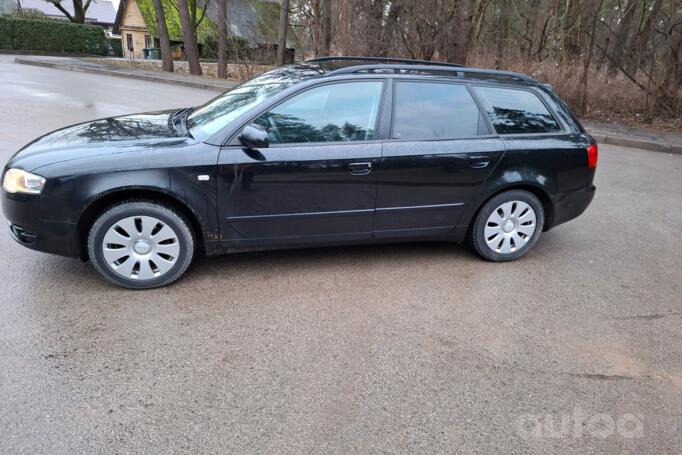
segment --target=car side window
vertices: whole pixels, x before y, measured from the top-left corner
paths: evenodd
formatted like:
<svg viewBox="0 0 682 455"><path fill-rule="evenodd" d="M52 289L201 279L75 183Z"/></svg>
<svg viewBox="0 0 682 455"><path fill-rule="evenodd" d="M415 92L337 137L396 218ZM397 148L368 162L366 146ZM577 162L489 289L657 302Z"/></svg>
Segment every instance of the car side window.
<svg viewBox="0 0 682 455"><path fill-rule="evenodd" d="M556 132L561 130L561 126L536 94L526 90L521 90L479 86L475 88L486 106L487 113L491 120L498 134L543 133Z"/></svg>
<svg viewBox="0 0 682 455"><path fill-rule="evenodd" d="M409 81L396 81L392 135L392 139L421 140L437 140L470 137L489 134L488 128L474 100L465 85L456 84Z"/></svg>
<svg viewBox="0 0 682 455"><path fill-rule="evenodd" d="M380 107L383 81L364 81L329 84L316 87L294 96L257 118L254 123L266 130L271 144L361 141L374 139L377 118Z"/></svg>

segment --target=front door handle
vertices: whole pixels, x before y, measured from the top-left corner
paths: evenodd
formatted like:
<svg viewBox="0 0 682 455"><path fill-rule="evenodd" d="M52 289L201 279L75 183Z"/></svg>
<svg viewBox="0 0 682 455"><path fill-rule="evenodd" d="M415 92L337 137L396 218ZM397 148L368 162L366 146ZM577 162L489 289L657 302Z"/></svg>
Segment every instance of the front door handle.
<svg viewBox="0 0 682 455"><path fill-rule="evenodd" d="M366 175L370 173L372 169L372 162L359 162L357 163L349 163L348 167L352 175Z"/></svg>
<svg viewBox="0 0 682 455"><path fill-rule="evenodd" d="M471 168L476 168L478 169L487 167L490 162L490 157L488 156L469 156L468 159L469 164Z"/></svg>

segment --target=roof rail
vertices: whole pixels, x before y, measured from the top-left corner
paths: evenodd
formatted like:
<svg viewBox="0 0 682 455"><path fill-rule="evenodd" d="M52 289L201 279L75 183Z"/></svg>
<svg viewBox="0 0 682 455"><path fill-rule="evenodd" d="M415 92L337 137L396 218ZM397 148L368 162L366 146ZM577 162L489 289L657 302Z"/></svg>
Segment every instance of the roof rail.
<svg viewBox="0 0 682 455"><path fill-rule="evenodd" d="M371 65L359 65L351 66L334 70L326 74L326 77L345 74L351 74L363 72L374 72L391 71L395 73L403 72L413 72L428 73L436 75L444 73L449 73L456 77L463 77L469 75L476 77L505 79L525 82L538 83L536 79L519 73L504 71L482 69L449 65L419 65L411 64L407 65L395 64L375 64Z"/></svg>
<svg viewBox="0 0 682 455"><path fill-rule="evenodd" d="M463 65L445 62L409 59L386 57L373 57L351 56L325 56L307 60L303 63L320 63L338 61L361 61L381 63L396 63L418 65L427 65L451 67L463 67Z"/></svg>

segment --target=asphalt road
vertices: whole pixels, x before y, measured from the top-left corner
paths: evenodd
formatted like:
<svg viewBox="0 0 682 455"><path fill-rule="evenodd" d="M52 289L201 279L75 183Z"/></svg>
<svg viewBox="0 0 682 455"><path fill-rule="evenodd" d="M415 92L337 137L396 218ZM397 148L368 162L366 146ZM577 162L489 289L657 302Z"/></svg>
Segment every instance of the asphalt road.
<svg viewBox="0 0 682 455"><path fill-rule="evenodd" d="M483 262L460 246L444 244L386 245L241 254L197 261L186 277L171 287L145 292L120 290L101 280L87 263L33 252L16 245L4 231L0 237L0 453L96 454L101 453L321 453L493 453L581 454L592 453L679 454L682 450L682 278L682 156L604 146L601 150L596 199L585 215L544 235L529 256L509 265ZM215 95L207 91L13 64L11 56L0 57L0 156L3 163L23 144L57 127L102 116L196 104Z"/></svg>

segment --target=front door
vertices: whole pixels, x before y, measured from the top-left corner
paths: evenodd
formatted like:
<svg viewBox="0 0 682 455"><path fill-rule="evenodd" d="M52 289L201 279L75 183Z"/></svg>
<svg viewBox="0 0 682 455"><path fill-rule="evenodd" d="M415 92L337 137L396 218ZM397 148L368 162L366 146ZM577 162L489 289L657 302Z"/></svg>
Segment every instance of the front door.
<svg viewBox="0 0 682 455"><path fill-rule="evenodd" d="M218 193L220 202L222 245L229 247L286 243L328 242L370 238L376 199L377 171L381 155L381 142L374 139L384 84L383 80L330 83L316 86L291 97L254 120L253 124L267 131L270 147L251 151L239 146L225 147L220 153Z"/></svg>
<svg viewBox="0 0 682 455"><path fill-rule="evenodd" d="M375 238L445 234L452 231L468 201L485 180L503 153L503 142L492 133L465 84L430 81L395 80L394 105L390 139L385 142L383 149L375 219L373 229Z"/></svg>

